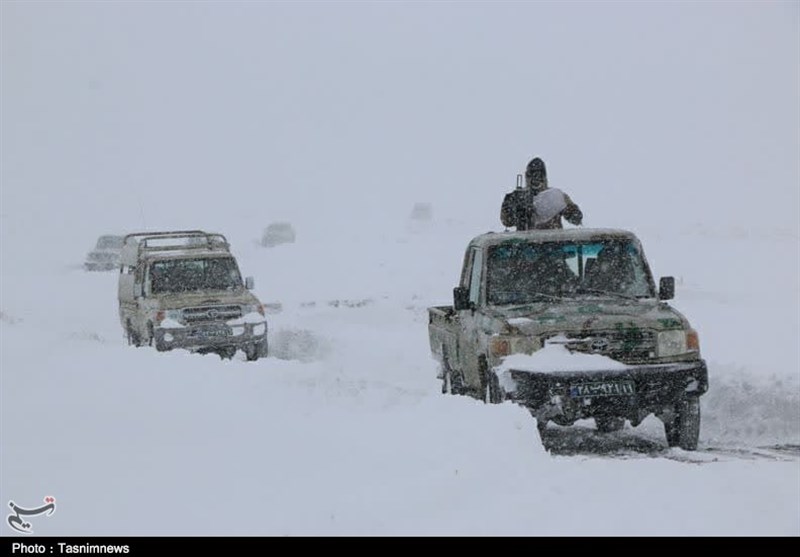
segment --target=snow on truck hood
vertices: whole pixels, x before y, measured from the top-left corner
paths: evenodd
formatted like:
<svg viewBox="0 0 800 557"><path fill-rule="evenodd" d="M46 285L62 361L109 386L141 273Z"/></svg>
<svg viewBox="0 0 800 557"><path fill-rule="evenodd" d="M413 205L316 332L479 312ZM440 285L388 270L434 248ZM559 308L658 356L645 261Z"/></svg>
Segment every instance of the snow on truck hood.
<svg viewBox="0 0 800 557"><path fill-rule="evenodd" d="M630 366L606 356L598 354L590 354L570 351L563 343L568 340L566 336L560 335L548 340L544 347L530 355L526 354L512 354L502 359L501 363L494 368L496 374L503 389L507 392L516 392L517 384L511 376L510 370L525 372L558 374L577 371L590 373L612 370L624 370Z"/></svg>
<svg viewBox="0 0 800 557"><path fill-rule="evenodd" d="M599 371L628 369L630 366L606 356L599 354L592 354L577 352L572 352L562 343L568 340L566 336L561 335L548 340L544 347L530 355L526 354L513 354L504 358L496 368L497 372L511 370L534 372L548 372Z"/></svg>

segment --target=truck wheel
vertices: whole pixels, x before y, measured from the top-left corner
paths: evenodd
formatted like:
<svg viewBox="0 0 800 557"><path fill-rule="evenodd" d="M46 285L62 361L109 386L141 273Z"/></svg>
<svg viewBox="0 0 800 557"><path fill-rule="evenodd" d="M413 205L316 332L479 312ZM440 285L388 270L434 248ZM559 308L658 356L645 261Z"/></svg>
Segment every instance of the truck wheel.
<svg viewBox="0 0 800 557"><path fill-rule="evenodd" d="M138 334L134 329L130 320L127 320L126 325L126 336L128 344L133 346L138 347L142 346L141 341Z"/></svg>
<svg viewBox="0 0 800 557"><path fill-rule="evenodd" d="M228 347L219 350L218 354L221 359L231 359L235 356L237 349L234 347Z"/></svg>
<svg viewBox="0 0 800 557"><path fill-rule="evenodd" d="M595 417L596 426L598 431L604 433L609 433L622 430L625 424L625 418L617 417L601 416L603 417Z"/></svg>
<svg viewBox="0 0 800 557"><path fill-rule="evenodd" d="M164 339L164 335L155 336L151 325L149 329L151 336L150 340L150 344L155 346L155 347L158 352L164 352L170 350L170 348L167 344Z"/></svg>
<svg viewBox="0 0 800 557"><path fill-rule="evenodd" d="M448 367L443 371L442 386L442 394L463 395L466 391L462 379L459 373L454 371Z"/></svg>
<svg viewBox="0 0 800 557"><path fill-rule="evenodd" d="M247 361L255 361L260 358L267 357L268 351L268 342L266 338L262 340L247 346L244 351L246 356Z"/></svg>
<svg viewBox="0 0 800 557"><path fill-rule="evenodd" d="M443 365L442 378L442 394L453 394L452 383L452 373L450 369Z"/></svg>
<svg viewBox="0 0 800 557"><path fill-rule="evenodd" d="M536 418L537 425L537 429L541 439L543 443L544 441L545 433L547 429L548 420L545 418Z"/></svg>
<svg viewBox="0 0 800 557"><path fill-rule="evenodd" d="M442 371L442 393L445 394L462 395L465 391L463 381L460 375L452 369L447 358L443 346Z"/></svg>
<svg viewBox="0 0 800 557"><path fill-rule="evenodd" d="M685 450L696 450L698 444L700 425L700 410L699 397L691 396L683 399L676 403L674 407L674 414L671 420L664 421L665 432L667 440L668 446L672 447L676 446Z"/></svg>
<svg viewBox="0 0 800 557"><path fill-rule="evenodd" d="M698 445L700 426L700 410L699 397L694 396L688 397L681 401L676 409L677 433L677 444L681 449L688 450L696 450Z"/></svg>
<svg viewBox="0 0 800 557"><path fill-rule="evenodd" d="M499 379L495 373L491 372L488 368L488 364L485 356L479 356L479 367L481 378L483 399L485 403L493 404L502 402L503 398L502 392L499 383Z"/></svg>
<svg viewBox="0 0 800 557"><path fill-rule="evenodd" d="M503 398L502 392L499 383L499 379L496 374L490 372L486 393L486 402L494 404L502 402Z"/></svg>

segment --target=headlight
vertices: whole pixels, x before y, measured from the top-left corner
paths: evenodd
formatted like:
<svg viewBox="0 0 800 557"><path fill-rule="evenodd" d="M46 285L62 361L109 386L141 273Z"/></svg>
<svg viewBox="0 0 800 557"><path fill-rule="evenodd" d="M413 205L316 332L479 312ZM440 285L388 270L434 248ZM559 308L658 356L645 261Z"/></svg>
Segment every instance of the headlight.
<svg viewBox="0 0 800 557"><path fill-rule="evenodd" d="M542 347L538 338L534 337L495 335L489 339L489 348L492 355L500 357L518 353L527 354L531 354Z"/></svg>
<svg viewBox="0 0 800 557"><path fill-rule="evenodd" d="M156 322L160 323L166 319L181 323L183 319L182 310L159 310L156 314Z"/></svg>
<svg viewBox="0 0 800 557"><path fill-rule="evenodd" d="M264 308L262 304L246 304L242 306L242 315L246 315L250 313L258 313L262 315L262 317L265 313Z"/></svg>
<svg viewBox="0 0 800 557"><path fill-rule="evenodd" d="M664 357L688 353L689 352L699 352L699 342L697 332L691 329L687 331L681 330L663 331L658 333L657 340L657 351L659 357Z"/></svg>

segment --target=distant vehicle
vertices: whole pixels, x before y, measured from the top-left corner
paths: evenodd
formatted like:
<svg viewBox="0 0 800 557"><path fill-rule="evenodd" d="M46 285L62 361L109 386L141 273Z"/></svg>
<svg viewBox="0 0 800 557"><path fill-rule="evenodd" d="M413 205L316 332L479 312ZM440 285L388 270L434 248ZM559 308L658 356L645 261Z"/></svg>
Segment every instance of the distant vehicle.
<svg viewBox="0 0 800 557"><path fill-rule="evenodd" d="M118 268L120 260L120 254L124 241L124 237L119 235L103 235L98 238L95 248L87 254L84 264L84 269L88 271L105 271L114 270Z"/></svg>
<svg viewBox="0 0 800 557"><path fill-rule="evenodd" d="M594 419L599 432L620 430L628 419L636 427L651 413L663 422L668 446L696 450L700 426L700 396L708 390L707 366L700 354L698 335L683 315L666 302L674 296L674 277L662 277L657 289L638 237L621 229L575 229L490 233L475 237L467 246L459 285L454 290L454 305L429 308L429 336L431 351L439 362L443 393L467 394L490 403L512 400L529 410L542 430L550 420L565 427L580 419ZM537 352L552 344L561 345L582 362L573 368L546 358L541 366L530 366ZM598 367L586 364L586 354L608 358ZM512 357L513 364L504 364L505 357Z"/></svg>
<svg viewBox="0 0 800 557"><path fill-rule="evenodd" d="M296 236L293 226L288 222L276 222L269 225L264 229L261 240L261 245L265 247L273 247L282 244L295 242Z"/></svg>
<svg viewBox="0 0 800 557"><path fill-rule="evenodd" d="M410 219L414 221L425 222L430 222L433 218L433 209L431 204L426 202L418 202L413 205L412 210L410 214Z"/></svg>
<svg viewBox="0 0 800 557"><path fill-rule="evenodd" d="M118 289L119 313L120 322L130 344L137 346L154 345L159 352L180 348L203 353L216 353L223 358L232 358L240 348L251 361L267 356L267 325L264 306L251 291L254 286L252 276L242 280L238 265L223 235L195 230L140 233L126 235L122 251Z"/></svg>

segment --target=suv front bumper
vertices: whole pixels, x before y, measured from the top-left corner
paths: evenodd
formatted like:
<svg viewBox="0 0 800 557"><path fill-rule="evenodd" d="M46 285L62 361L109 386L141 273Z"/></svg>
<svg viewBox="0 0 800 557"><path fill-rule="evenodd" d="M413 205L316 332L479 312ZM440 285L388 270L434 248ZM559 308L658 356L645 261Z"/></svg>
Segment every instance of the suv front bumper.
<svg viewBox="0 0 800 557"><path fill-rule="evenodd" d="M228 325L224 323L213 323L200 326L189 326L181 328L156 328L154 332L156 349L160 351L166 351L174 349L187 349L191 350L237 348L242 348L264 340L267 333L267 321L260 323L247 323L235 325Z"/></svg>

